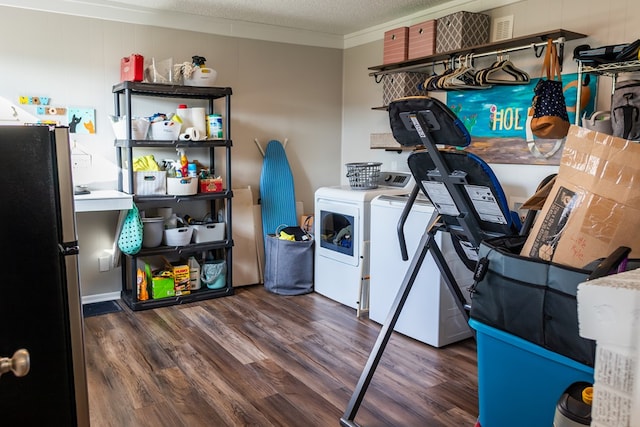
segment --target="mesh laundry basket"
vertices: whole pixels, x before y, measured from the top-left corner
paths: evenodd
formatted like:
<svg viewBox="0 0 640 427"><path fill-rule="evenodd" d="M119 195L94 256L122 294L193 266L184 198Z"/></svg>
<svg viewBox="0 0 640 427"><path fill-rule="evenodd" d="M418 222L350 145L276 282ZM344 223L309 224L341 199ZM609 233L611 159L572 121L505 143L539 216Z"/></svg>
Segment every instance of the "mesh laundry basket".
<svg viewBox="0 0 640 427"><path fill-rule="evenodd" d="M373 189L377 188L380 175L380 166L383 164L379 162L360 162L356 163L346 163L347 171L347 175L351 188L360 190Z"/></svg>

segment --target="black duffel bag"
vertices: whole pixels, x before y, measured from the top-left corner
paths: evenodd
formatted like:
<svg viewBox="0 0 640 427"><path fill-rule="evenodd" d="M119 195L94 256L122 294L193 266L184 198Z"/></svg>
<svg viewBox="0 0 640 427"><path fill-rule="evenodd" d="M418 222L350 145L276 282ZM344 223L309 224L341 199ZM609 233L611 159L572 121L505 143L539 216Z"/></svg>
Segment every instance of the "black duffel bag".
<svg viewBox="0 0 640 427"><path fill-rule="evenodd" d="M519 255L527 236L510 236L484 240L479 247L479 259L476 270L476 280L470 289L471 293L471 304L470 317L484 324L505 331L549 350L570 358L578 362L593 367L595 358L595 341L583 338L579 334L576 296L578 285L592 278L607 274L628 252L625 248L603 261L599 260L582 269L567 266ZM638 267L638 261L634 260L627 264L629 269Z"/></svg>

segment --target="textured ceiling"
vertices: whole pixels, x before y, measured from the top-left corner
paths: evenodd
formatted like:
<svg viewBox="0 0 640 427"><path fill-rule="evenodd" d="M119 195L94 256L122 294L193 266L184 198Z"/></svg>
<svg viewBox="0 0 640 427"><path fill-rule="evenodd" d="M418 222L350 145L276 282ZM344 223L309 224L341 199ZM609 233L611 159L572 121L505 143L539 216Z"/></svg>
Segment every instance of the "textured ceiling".
<svg viewBox="0 0 640 427"><path fill-rule="evenodd" d="M442 4L451 3L451 0L112 0L108 3L168 11L178 11L184 13L238 21L272 25L287 28L305 30L337 35L346 35L413 14Z"/></svg>

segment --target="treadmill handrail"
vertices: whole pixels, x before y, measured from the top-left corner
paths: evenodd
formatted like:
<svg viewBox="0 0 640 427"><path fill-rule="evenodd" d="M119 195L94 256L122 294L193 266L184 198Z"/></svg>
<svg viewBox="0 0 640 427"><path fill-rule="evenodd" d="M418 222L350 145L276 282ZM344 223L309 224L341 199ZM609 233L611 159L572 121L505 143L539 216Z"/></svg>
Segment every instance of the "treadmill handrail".
<svg viewBox="0 0 640 427"><path fill-rule="evenodd" d="M414 183L414 186L404 207L401 214L397 225L397 229L398 241L400 246L401 256L403 261L407 261L409 259L407 249L405 236L404 231L404 226L411 210L419 193L420 189L418 185Z"/></svg>

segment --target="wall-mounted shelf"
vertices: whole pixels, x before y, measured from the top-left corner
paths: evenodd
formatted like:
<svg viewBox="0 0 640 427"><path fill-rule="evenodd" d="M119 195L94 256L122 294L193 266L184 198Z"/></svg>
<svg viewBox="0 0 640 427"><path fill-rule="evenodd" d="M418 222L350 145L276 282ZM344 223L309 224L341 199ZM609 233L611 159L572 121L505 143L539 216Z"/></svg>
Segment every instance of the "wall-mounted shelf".
<svg viewBox="0 0 640 427"><path fill-rule="evenodd" d="M397 63L380 65L369 67L372 76L381 74L385 74L408 71L418 71L426 68L438 62L446 61L456 57L472 54L476 57L527 49L537 45L543 46L549 38L556 40L561 39L568 41L588 37L584 34L578 33L562 29L553 30L510 39L504 41L496 42L475 46L453 51L444 52ZM562 42L559 50L560 62L562 64L563 52L563 44Z"/></svg>
<svg viewBox="0 0 640 427"><path fill-rule="evenodd" d="M582 61L578 60L578 81L582 81L582 74L589 73L611 77L612 80L611 93L612 97L616 87L618 74L623 73L640 71L640 60L636 60L590 65L586 64ZM580 126L581 113L580 102L576 102L575 124ZM581 100L581 88L578 84L577 91L577 100Z"/></svg>
<svg viewBox="0 0 640 427"><path fill-rule="evenodd" d="M368 68L370 77L410 71L415 72L427 72L434 64L472 54L474 58L501 54L529 49L535 49L538 55L537 49L541 49L547 44L547 40L551 39L558 44L559 61L562 67L564 55L564 42L587 37L587 35L562 29L558 29L514 38L498 42L489 43L453 51L449 51L396 63L373 66ZM370 148L402 152L416 149L416 147L403 147L396 143L391 134L372 134ZM387 106L372 107L373 110L388 111Z"/></svg>

